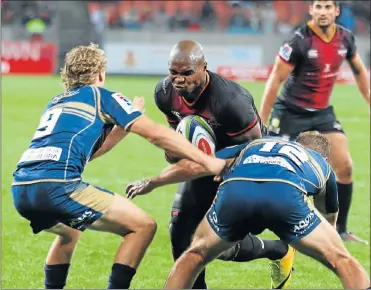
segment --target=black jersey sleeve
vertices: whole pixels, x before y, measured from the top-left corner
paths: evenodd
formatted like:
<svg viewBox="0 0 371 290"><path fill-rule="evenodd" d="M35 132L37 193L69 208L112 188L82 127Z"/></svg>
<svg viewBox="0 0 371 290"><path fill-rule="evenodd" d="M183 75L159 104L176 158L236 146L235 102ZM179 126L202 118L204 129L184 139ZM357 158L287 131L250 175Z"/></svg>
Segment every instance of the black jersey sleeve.
<svg viewBox="0 0 371 290"><path fill-rule="evenodd" d="M167 121L172 127L177 125L179 121L176 116L172 113L172 101L170 92L167 92L166 83L166 79L164 79L159 81L155 88L154 97L156 105L159 109L166 117Z"/></svg>
<svg viewBox="0 0 371 290"><path fill-rule="evenodd" d="M354 35L350 32L348 32L346 36L346 40L347 52L346 58L347 60L351 60L356 54L357 52L357 48L355 43L355 39Z"/></svg>
<svg viewBox="0 0 371 290"><path fill-rule="evenodd" d="M294 37L289 40L284 42L280 48L278 54L279 58L289 65L294 66L298 65L299 63L302 59L304 55L302 46L301 42L302 38L298 35L298 31L294 36Z"/></svg>
<svg viewBox="0 0 371 290"><path fill-rule="evenodd" d="M248 94L244 94L240 93L240 94L233 97L228 100L224 105L220 114L219 120L228 136L234 137L246 132L255 126L258 121L257 113L252 96Z"/></svg>

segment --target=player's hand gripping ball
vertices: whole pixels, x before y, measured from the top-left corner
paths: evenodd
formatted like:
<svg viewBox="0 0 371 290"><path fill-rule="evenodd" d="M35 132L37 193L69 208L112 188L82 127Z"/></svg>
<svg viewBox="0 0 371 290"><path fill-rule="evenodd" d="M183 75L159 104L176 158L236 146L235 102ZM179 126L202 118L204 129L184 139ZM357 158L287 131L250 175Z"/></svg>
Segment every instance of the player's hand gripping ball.
<svg viewBox="0 0 371 290"><path fill-rule="evenodd" d="M216 138L215 133L211 127L206 120L199 116L195 115L191 115L182 119L178 125L176 129L177 133L182 135L194 145L206 154L211 156L215 156ZM180 158L166 151L165 157L169 163L174 163L180 160Z"/></svg>

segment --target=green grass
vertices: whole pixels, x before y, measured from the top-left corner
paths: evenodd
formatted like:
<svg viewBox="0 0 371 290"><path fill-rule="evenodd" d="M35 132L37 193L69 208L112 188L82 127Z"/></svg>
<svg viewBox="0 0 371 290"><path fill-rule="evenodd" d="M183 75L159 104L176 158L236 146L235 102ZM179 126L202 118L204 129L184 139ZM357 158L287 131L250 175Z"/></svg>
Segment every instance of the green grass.
<svg viewBox="0 0 371 290"><path fill-rule="evenodd" d="M13 208L10 187L14 168L23 151L27 148L41 116L42 111L51 97L61 92L62 87L56 77L2 77L2 100L3 104L2 127L2 218L2 288L43 288L43 266L48 249L54 237L50 234L44 233L33 235L27 221L21 218ZM370 234L370 164L370 126L368 110L355 86L337 85L332 99L338 116L348 134L350 148L354 161L354 196L349 223L349 228L363 238L369 240ZM163 156L163 152L137 136L129 136L110 153L88 165L84 174L84 180L122 194L129 181L155 174L166 165ZM168 228L169 214L176 186L169 186L158 190L147 196L135 199L135 203L152 215L158 223L158 232L143 261L132 284L132 288L161 288L172 265ZM105 288L115 252L120 242L120 238L112 235L86 231L83 236L75 254L66 288ZM269 271L267 259L248 263L237 263L217 261L208 266L207 279L210 288L269 288ZM338 279L324 267L298 253L292 288L306 288L325 289L342 288ZM146 96L146 114L156 121L165 124L165 119L155 106L152 93L158 79L150 78L109 77L107 87L121 92L131 99L136 95ZM347 244L348 249L370 273L370 247L362 244ZM260 83L244 83L256 99L257 106L265 84ZM263 237L274 238L273 234L265 232Z"/></svg>

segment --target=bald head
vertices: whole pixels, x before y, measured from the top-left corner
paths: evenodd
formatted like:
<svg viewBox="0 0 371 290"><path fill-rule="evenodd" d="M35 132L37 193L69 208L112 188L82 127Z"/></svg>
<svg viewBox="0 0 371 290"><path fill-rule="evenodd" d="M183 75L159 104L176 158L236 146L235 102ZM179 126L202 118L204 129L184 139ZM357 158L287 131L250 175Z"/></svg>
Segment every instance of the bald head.
<svg viewBox="0 0 371 290"><path fill-rule="evenodd" d="M169 62L177 62L181 63L188 62L194 64L203 64L205 61L205 59L203 51L203 47L197 42L190 40L183 40L174 45L170 53L169 60Z"/></svg>

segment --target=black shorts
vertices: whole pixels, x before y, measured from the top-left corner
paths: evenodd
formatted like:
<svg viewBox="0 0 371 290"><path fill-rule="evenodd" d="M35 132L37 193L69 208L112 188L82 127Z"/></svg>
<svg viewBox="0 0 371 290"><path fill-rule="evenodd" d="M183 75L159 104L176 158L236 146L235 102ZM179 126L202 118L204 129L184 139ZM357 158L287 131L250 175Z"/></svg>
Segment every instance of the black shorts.
<svg viewBox="0 0 371 290"><path fill-rule="evenodd" d="M188 218L200 222L204 216L207 212L211 205L215 197L217 190L219 184L213 181L213 177L208 176L208 177L199 178L191 181L184 182L180 184L176 193L172 209L172 220L174 223L179 215L190 217Z"/></svg>
<svg viewBox="0 0 371 290"><path fill-rule="evenodd" d="M268 129L270 136L281 136L294 141L301 132L316 130L321 133L344 133L343 129L339 121L337 120L332 106L330 106L325 109L314 111L308 111L301 108L290 105L280 100L278 100L273 107Z"/></svg>

